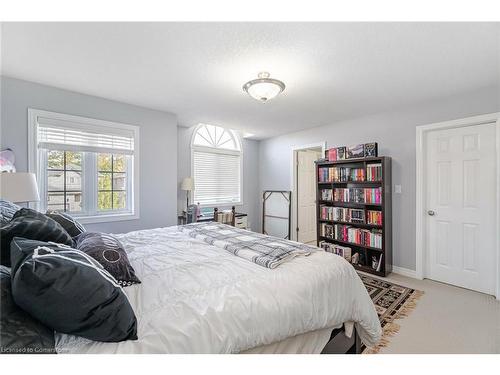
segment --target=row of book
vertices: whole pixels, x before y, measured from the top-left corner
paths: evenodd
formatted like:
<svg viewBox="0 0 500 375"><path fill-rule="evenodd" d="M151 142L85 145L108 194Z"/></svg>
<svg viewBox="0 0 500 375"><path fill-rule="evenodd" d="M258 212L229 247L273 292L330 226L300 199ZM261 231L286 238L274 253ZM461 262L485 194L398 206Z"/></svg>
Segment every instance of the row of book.
<svg viewBox="0 0 500 375"><path fill-rule="evenodd" d="M355 244L367 246L380 249L382 248L382 230L372 230L362 229L346 225L336 224L332 225L324 223L321 223L320 228L320 234L321 236Z"/></svg>
<svg viewBox="0 0 500 375"><path fill-rule="evenodd" d="M332 182L365 181L365 168L337 167L320 167L318 173L319 182Z"/></svg>
<svg viewBox="0 0 500 375"><path fill-rule="evenodd" d="M381 211L367 210L366 216L368 225L369 224L376 225L382 225L382 213Z"/></svg>
<svg viewBox="0 0 500 375"><path fill-rule="evenodd" d="M366 181L380 181L383 179L382 172L382 164L368 164L366 167Z"/></svg>
<svg viewBox="0 0 500 375"><path fill-rule="evenodd" d="M380 211L359 209L348 208L342 207L336 207L321 205L320 208L320 218L323 220L340 221L344 222L357 223L376 225L382 225L382 212Z"/></svg>
<svg viewBox="0 0 500 375"><path fill-rule="evenodd" d="M318 176L319 182L348 182L352 181L354 182L373 181L373 182L382 180L382 164L370 164L366 166L366 170L363 168L341 167L320 167L318 171Z"/></svg>
<svg viewBox="0 0 500 375"><path fill-rule="evenodd" d="M352 250L351 248L346 246L342 246L324 241L321 241L319 245L321 246L318 246L328 252L338 255L344 258L349 262L351 262L352 258Z"/></svg>
<svg viewBox="0 0 500 375"><path fill-rule="evenodd" d="M333 189L333 201L338 202L363 203L382 204L382 187L377 188L337 188Z"/></svg>
<svg viewBox="0 0 500 375"><path fill-rule="evenodd" d="M325 241L321 241L318 246L323 249L327 252L335 254L344 258L349 262L355 265L367 266L371 266L373 270L380 272L382 268L383 254L378 255L372 255L370 265L367 264L365 255L361 253L353 251L350 247L346 246L342 246Z"/></svg>
<svg viewBox="0 0 500 375"><path fill-rule="evenodd" d="M320 218L324 220L328 220L348 222L359 223L365 223L365 209L355 209L340 207L324 206L320 206Z"/></svg>

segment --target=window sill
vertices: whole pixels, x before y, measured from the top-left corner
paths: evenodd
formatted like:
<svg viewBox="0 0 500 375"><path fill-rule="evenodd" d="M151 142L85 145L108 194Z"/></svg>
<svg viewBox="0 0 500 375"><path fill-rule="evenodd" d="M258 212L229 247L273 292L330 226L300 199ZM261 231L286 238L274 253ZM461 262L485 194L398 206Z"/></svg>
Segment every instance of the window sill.
<svg viewBox="0 0 500 375"><path fill-rule="evenodd" d="M121 214L115 214L88 216L81 216L83 217L73 216L79 222L83 224L87 224L102 223L120 221L138 220L141 217L137 214L127 213Z"/></svg>

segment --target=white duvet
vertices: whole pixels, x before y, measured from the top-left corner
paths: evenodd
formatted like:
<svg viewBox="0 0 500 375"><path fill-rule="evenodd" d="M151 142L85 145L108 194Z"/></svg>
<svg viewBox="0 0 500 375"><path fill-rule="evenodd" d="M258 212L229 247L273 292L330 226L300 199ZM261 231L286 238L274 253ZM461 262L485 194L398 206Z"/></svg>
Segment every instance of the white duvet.
<svg viewBox="0 0 500 375"><path fill-rule="evenodd" d="M381 336L381 327L372 302L355 270L341 257L322 251L315 252L307 257L298 257L271 270L238 257L222 249L192 238L174 227L137 231L117 236L126 248L129 258L142 283L124 288L137 317L139 340L116 343L103 343L58 333L56 345L58 353L236 353L277 342L293 336L325 328L338 327L347 322L354 322L362 341L368 346L375 344Z"/></svg>

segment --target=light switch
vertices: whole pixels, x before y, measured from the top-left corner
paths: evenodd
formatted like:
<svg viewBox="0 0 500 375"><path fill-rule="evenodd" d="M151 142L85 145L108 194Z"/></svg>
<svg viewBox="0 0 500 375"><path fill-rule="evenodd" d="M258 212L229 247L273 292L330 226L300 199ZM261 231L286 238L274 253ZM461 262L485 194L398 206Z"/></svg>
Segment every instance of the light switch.
<svg viewBox="0 0 500 375"><path fill-rule="evenodd" d="M402 192L402 186L400 185L395 185L394 190L396 194L401 194Z"/></svg>

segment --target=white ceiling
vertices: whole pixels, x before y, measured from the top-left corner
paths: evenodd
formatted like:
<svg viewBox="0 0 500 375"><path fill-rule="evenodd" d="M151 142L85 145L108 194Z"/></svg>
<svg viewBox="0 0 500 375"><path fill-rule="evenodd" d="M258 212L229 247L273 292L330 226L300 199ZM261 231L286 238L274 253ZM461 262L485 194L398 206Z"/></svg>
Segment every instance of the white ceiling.
<svg viewBox="0 0 500 375"><path fill-rule="evenodd" d="M343 119L366 115L499 84L500 23L199 23L9 23L2 26L2 74L88 94L176 113L181 126L190 126L202 122L243 130L263 138L330 123ZM242 85L263 70L269 71L271 76L284 81L287 87L281 96L265 104L257 102L242 91Z"/></svg>

